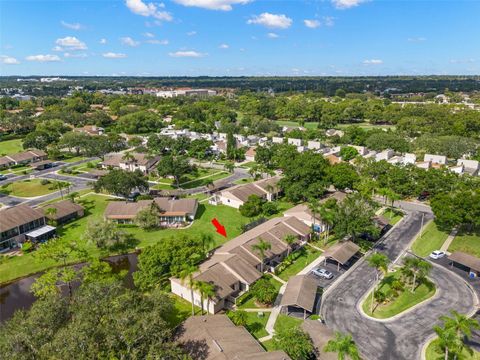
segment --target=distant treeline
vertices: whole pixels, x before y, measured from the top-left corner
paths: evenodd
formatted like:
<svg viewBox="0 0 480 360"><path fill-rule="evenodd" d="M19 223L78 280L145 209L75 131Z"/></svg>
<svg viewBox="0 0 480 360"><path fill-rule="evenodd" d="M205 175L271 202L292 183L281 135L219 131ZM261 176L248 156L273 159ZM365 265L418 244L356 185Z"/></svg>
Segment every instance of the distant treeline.
<svg viewBox="0 0 480 360"><path fill-rule="evenodd" d="M451 91L459 91L468 92L480 90L480 76L386 76L384 77L63 77L71 81L47 83L38 83L17 82L18 77L0 77L0 88L23 87L29 89L32 95L39 91L39 88L48 89L52 92L66 90L71 86L82 86L88 90L95 90L108 88L115 89L130 87L174 87L215 88L230 88L240 90L286 92L311 91L321 92L329 96L333 96L339 88L351 93L369 92L378 93L386 91L395 93L435 92L440 93L447 89ZM40 78L38 77L24 77L28 78Z"/></svg>

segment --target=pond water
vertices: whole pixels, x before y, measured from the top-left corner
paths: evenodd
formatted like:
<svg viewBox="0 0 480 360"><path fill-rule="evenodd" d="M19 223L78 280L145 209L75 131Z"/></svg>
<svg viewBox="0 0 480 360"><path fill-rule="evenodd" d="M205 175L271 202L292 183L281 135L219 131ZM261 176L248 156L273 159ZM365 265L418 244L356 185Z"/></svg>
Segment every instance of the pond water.
<svg viewBox="0 0 480 360"><path fill-rule="evenodd" d="M0 286L0 322L6 321L13 315L16 310L25 309L29 309L36 299L34 295L30 291L31 286L42 273L38 273L15 281L6 285ZM124 279L124 285L129 288L134 288L132 273L137 270L137 254L130 254L124 255L115 256L104 259L105 261L109 262L112 267L114 274L124 270L128 270L128 273ZM74 266L76 269L81 268L85 264L79 264Z"/></svg>

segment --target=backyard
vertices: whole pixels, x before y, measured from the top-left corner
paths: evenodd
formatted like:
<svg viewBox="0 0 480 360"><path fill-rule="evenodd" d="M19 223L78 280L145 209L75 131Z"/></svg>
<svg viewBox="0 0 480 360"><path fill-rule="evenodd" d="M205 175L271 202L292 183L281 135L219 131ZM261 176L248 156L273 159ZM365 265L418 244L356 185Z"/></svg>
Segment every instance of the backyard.
<svg viewBox="0 0 480 360"><path fill-rule="evenodd" d="M238 299L237 300L237 308L242 309L246 309L259 308L254 298L252 293L249 291L244 294ZM275 280L271 275L267 274L263 276L268 279L271 284L273 284L277 291L277 294L280 289L282 285L279 281Z"/></svg>
<svg viewBox="0 0 480 360"><path fill-rule="evenodd" d="M33 179L31 180L25 180L18 182L13 182L9 184L3 185L0 189L0 193L13 196L22 197L32 197L41 196L55 192L59 190L55 182L48 181L40 179Z"/></svg>
<svg viewBox="0 0 480 360"><path fill-rule="evenodd" d="M389 222L389 224L393 226L394 225L400 221L403 217L402 213L399 211L388 208L390 209L386 209L382 214Z"/></svg>
<svg viewBox="0 0 480 360"><path fill-rule="evenodd" d="M419 256L424 257L428 256L431 252L435 250L439 250L447 238L449 233L439 230L434 221L431 221L424 229L421 236L416 239L412 246L412 250L415 254Z"/></svg>
<svg viewBox="0 0 480 360"><path fill-rule="evenodd" d="M374 304L373 313L371 312L372 298L372 292L367 296L362 305L363 310L366 314L375 318L382 319L389 318L398 314L433 296L436 292L434 284L427 280L424 280L418 285L412 293L409 285L405 285L404 289L398 291L398 296L393 299L393 300L379 304ZM396 271L396 272L388 274L381 282L379 287L374 290L377 292L379 291L385 294L389 293L393 290L391 286L394 282L400 279L401 275L400 271Z"/></svg>
<svg viewBox="0 0 480 360"><path fill-rule="evenodd" d="M455 238L451 244L448 249L449 252L461 251L475 256L480 258L480 233L477 229L470 232L466 227L462 227L457 234Z"/></svg>
<svg viewBox="0 0 480 360"><path fill-rule="evenodd" d="M287 315L283 314L279 314L277 320L276 320L274 328L276 332L286 329L288 329L301 326L303 322L303 320L298 318L291 317ZM276 350L274 341L273 340L269 340L261 343L264 348L268 351L272 351Z"/></svg>

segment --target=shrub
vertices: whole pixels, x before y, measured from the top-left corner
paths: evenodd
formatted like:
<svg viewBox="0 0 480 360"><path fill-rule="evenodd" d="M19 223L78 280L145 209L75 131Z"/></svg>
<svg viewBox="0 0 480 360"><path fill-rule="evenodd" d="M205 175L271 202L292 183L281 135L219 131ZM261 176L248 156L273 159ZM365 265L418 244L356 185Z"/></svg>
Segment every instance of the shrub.
<svg viewBox="0 0 480 360"><path fill-rule="evenodd" d="M251 291L255 299L259 302L263 304L270 305L275 301L277 295L277 291L274 285L267 279L262 278L255 282L252 287Z"/></svg>
<svg viewBox="0 0 480 360"><path fill-rule="evenodd" d="M91 169L94 168L95 168L95 167L94 163L90 162L89 161L86 165L86 167Z"/></svg>
<svg viewBox="0 0 480 360"><path fill-rule="evenodd" d="M28 253L32 251L34 247L32 243L28 241L28 242L23 243L21 249L22 252L24 253Z"/></svg>
<svg viewBox="0 0 480 360"><path fill-rule="evenodd" d="M40 185L46 185L50 184L50 181L46 179L41 179L40 183L42 184Z"/></svg>
<svg viewBox="0 0 480 360"><path fill-rule="evenodd" d="M71 174L73 173L73 170L70 168L64 168L63 171L64 173Z"/></svg>
<svg viewBox="0 0 480 360"><path fill-rule="evenodd" d="M272 202L267 202L262 205L262 211L264 215L268 216L276 214L278 212L278 208L276 203Z"/></svg>

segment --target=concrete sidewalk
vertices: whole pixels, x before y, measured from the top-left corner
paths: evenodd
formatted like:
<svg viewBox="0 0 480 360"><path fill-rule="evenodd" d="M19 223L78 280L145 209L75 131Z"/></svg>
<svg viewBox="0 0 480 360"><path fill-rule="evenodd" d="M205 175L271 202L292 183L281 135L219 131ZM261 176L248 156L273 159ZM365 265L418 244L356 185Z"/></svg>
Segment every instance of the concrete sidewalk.
<svg viewBox="0 0 480 360"><path fill-rule="evenodd" d="M458 228L454 228L449 235L445 241L440 249L441 251L448 252L448 249L455 238L458 232Z"/></svg>

